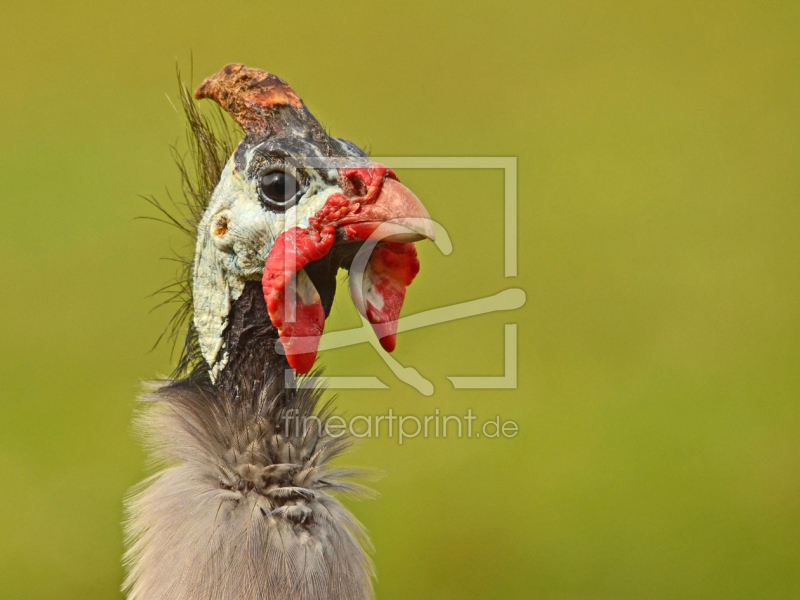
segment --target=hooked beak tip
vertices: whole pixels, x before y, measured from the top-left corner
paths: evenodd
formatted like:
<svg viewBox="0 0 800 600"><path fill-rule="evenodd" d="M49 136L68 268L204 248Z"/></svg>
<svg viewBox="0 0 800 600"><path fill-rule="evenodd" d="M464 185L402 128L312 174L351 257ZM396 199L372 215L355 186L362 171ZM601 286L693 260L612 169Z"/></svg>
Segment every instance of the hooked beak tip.
<svg viewBox="0 0 800 600"><path fill-rule="evenodd" d="M435 241L435 233L432 223L429 219L413 219L414 223L402 218L394 221L396 223L410 230L408 233L400 233L388 236L384 239L389 242L406 243L427 240Z"/></svg>

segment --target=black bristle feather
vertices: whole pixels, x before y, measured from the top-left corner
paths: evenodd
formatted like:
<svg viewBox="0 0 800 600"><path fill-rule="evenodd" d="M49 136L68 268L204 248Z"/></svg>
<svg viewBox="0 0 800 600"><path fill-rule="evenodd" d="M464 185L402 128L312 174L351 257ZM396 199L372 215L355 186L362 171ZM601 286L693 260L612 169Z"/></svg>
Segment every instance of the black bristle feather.
<svg viewBox="0 0 800 600"><path fill-rule="evenodd" d="M182 200L177 200L167 191L167 205L153 196L141 197L159 212L161 216L144 216L139 218L157 221L176 228L186 239L185 248L169 258L180 265L174 280L155 292L152 296L168 296L153 308L176 303L177 309L154 344L154 348L163 341L170 340L173 349L181 345L180 356L172 376L178 379L196 370L203 371L207 368L200 351L196 332L192 324L193 305L192 294L192 270L198 225L207 207L224 168L242 136L240 128L227 117L222 109L215 106L207 113L201 111L189 88L177 70L180 105L185 119L185 150L181 150L177 144L171 147L171 153L181 177Z"/></svg>

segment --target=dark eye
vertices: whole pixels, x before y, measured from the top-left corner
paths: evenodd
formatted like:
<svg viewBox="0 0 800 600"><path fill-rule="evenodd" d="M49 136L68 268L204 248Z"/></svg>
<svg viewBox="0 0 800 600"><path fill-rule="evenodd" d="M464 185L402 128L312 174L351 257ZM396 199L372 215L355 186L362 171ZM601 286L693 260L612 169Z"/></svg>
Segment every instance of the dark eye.
<svg viewBox="0 0 800 600"><path fill-rule="evenodd" d="M276 170L267 173L262 176L260 182L260 190L263 202L270 208L276 210L286 210L292 206L300 191L298 181L291 174L281 170Z"/></svg>

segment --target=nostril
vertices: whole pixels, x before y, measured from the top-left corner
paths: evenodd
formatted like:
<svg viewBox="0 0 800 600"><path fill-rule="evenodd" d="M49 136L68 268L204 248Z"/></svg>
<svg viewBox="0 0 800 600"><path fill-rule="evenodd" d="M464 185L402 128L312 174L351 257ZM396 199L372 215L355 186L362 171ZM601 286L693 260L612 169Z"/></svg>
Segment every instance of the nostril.
<svg viewBox="0 0 800 600"><path fill-rule="evenodd" d="M353 196L362 197L366 195L368 186L361 176L361 174L357 172L349 174L347 177L350 186L350 190Z"/></svg>

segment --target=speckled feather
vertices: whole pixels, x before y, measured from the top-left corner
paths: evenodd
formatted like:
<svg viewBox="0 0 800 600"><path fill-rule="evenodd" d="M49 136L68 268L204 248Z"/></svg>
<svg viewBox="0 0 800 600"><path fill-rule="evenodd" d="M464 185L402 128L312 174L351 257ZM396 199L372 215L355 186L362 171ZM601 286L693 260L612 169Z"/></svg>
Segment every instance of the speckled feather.
<svg viewBox="0 0 800 600"><path fill-rule="evenodd" d="M313 389L285 390L278 376L262 382L254 373L254 384L224 393L210 383L189 386L184 382L163 385L145 397L145 408L138 424L148 438L151 456L163 469L135 490L128 504L128 551L125 558L129 571L125 584L130 600L192 599L217 600L250 599L359 600L371 598L372 565L364 549L370 545L357 520L330 493L336 492L368 497L369 490L348 480L359 472L331 466L329 461L348 447L350 440L328 436L324 427L331 412L326 408L316 419L304 420L314 414L320 391Z"/></svg>

